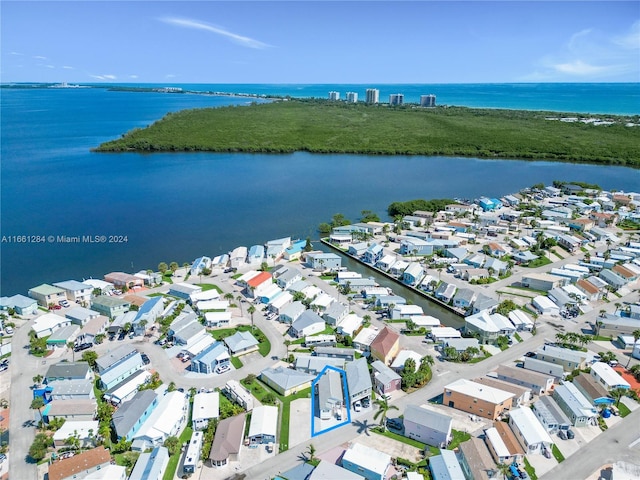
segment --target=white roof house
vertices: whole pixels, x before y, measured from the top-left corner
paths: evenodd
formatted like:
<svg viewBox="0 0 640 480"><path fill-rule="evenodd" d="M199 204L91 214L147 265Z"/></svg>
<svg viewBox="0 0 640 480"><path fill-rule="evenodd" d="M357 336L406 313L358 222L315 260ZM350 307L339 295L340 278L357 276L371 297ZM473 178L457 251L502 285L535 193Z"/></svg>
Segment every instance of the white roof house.
<svg viewBox="0 0 640 480"><path fill-rule="evenodd" d="M542 314L555 315L559 315L559 308L551 299L546 296L539 295L535 297L532 301L533 306Z"/></svg>
<svg viewBox="0 0 640 480"><path fill-rule="evenodd" d="M158 405L144 423L134 437L133 449L145 451L148 448L160 445L170 436L176 435L180 430L186 419L188 411L188 400L184 393L177 391L167 392Z"/></svg>
<svg viewBox="0 0 640 480"><path fill-rule="evenodd" d="M487 442L490 443L497 457L502 458L507 458L511 456L511 452L510 451L504 442L498 431L495 427L490 427L484 431Z"/></svg>
<svg viewBox="0 0 640 480"><path fill-rule="evenodd" d="M509 312L508 317L517 330L531 330L533 327L533 322L525 312L521 310L517 309Z"/></svg>
<svg viewBox="0 0 640 480"><path fill-rule="evenodd" d="M443 387L447 389L458 393L494 404L501 404L515 396L513 393L462 378L461 378Z"/></svg>
<svg viewBox="0 0 640 480"><path fill-rule="evenodd" d="M123 381L117 384L106 392L103 396L104 399L115 404L119 404L127 400L137 393L139 387L151 379L151 373L145 370L139 370Z"/></svg>
<svg viewBox="0 0 640 480"><path fill-rule="evenodd" d="M192 358L196 356L217 341L210 335L203 335L201 338L191 345L187 345L185 349L189 354Z"/></svg>
<svg viewBox="0 0 640 480"><path fill-rule="evenodd" d="M363 319L353 312L352 314L349 314L340 321L337 329L340 334L352 336L354 331L358 329L362 324Z"/></svg>
<svg viewBox="0 0 640 480"><path fill-rule="evenodd" d="M81 441L86 439L92 435L97 437L99 428L99 421L72 421L70 420L65 422L54 434L53 439L56 445L63 445L68 438L72 436L77 436Z"/></svg>
<svg viewBox="0 0 640 480"><path fill-rule="evenodd" d="M36 318L32 326L32 330L35 332L37 337L40 338L51 335L55 330L71 324L71 320L62 316L51 313L46 313L43 315Z"/></svg>
<svg viewBox="0 0 640 480"><path fill-rule="evenodd" d="M357 473L358 467L360 467L366 471L374 474L376 478L384 479L391 461L391 456L375 449L358 443L353 443L345 452L342 459L342 464L344 468ZM372 478L367 475L365 478Z"/></svg>
<svg viewBox="0 0 640 480"><path fill-rule="evenodd" d="M433 316L427 315L416 315L411 317L411 319L418 327L422 327L429 328L438 327L441 325L441 321Z"/></svg>
<svg viewBox="0 0 640 480"><path fill-rule="evenodd" d="M195 293L190 296L192 303L196 304L197 302L211 300L216 300L220 298L220 293L215 289L213 288L211 289Z"/></svg>
<svg viewBox="0 0 640 480"><path fill-rule="evenodd" d="M210 300L205 300L197 302L197 307L199 311L212 310L224 310L228 309L230 304L227 300L212 299Z"/></svg>
<svg viewBox="0 0 640 480"><path fill-rule="evenodd" d="M436 342L441 341L452 338L462 338L461 332L456 329L452 327L435 327L431 329L430 335Z"/></svg>
<svg viewBox="0 0 640 480"><path fill-rule="evenodd" d="M400 350L394 360L390 366L394 370L398 371L402 370L407 359L412 358L415 362L417 367L419 366L422 358L420 354L411 350Z"/></svg>
<svg viewBox="0 0 640 480"><path fill-rule="evenodd" d="M397 319L407 319L411 318L415 316L423 316L424 312L421 306L417 305L396 305L392 312L392 318Z"/></svg>
<svg viewBox="0 0 640 480"><path fill-rule="evenodd" d="M198 393L194 396L192 418L193 426L195 430L201 430L206 428L210 419L219 417L219 391L214 391L212 392L204 392Z"/></svg>
<svg viewBox="0 0 640 480"><path fill-rule="evenodd" d="M267 441L275 441L277 431L278 419L278 407L265 405L261 406L255 407L252 412L248 435L249 439L254 443L266 443L261 439L267 439Z"/></svg>
<svg viewBox="0 0 640 480"><path fill-rule="evenodd" d="M353 340L354 346L358 348L363 351L368 349L377 336L379 332L372 327L363 328Z"/></svg>
<svg viewBox="0 0 640 480"><path fill-rule="evenodd" d="M629 389L630 385L623 377L610 366L603 362L597 362L591 365L591 376L601 384L608 390L618 388Z"/></svg>
<svg viewBox="0 0 640 480"><path fill-rule="evenodd" d="M526 453L541 453L543 447L551 449L553 441L548 433L530 408L526 407L520 407L510 411L509 418L509 423L519 441L524 448Z"/></svg>

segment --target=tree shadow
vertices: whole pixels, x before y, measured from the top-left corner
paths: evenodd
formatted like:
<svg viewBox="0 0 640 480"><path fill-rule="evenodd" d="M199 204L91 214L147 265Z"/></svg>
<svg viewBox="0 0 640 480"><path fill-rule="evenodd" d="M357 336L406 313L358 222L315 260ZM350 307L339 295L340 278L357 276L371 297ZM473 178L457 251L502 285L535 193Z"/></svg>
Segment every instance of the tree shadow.
<svg viewBox="0 0 640 480"><path fill-rule="evenodd" d="M368 420L360 421L362 420L355 420L351 423L356 426L358 430L359 435L363 433L370 437L370 434L369 429L377 425L375 425L369 424Z"/></svg>

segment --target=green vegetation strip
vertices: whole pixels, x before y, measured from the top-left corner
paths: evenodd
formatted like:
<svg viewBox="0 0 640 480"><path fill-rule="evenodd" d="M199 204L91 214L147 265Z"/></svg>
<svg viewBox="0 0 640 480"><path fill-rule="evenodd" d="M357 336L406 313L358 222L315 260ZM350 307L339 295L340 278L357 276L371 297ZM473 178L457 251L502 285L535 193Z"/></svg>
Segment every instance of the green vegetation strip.
<svg viewBox="0 0 640 480"><path fill-rule="evenodd" d="M617 407L619 411L621 417L625 417L631 413L631 410L623 403L619 403Z"/></svg>
<svg viewBox="0 0 640 480"><path fill-rule="evenodd" d="M563 462L566 459L555 444L553 444L552 449L552 453L554 457L558 462L559 463Z"/></svg>
<svg viewBox="0 0 640 480"><path fill-rule="evenodd" d="M170 456L165 472L163 476L163 480L173 480L181 457L180 453ZM182 433L179 438L180 442L180 445L190 441L191 437L193 431L191 427L186 427Z"/></svg>
<svg viewBox="0 0 640 480"><path fill-rule="evenodd" d="M96 151L188 151L288 153L298 151L321 153L343 153L421 155L455 155L491 158L513 158L603 163L640 166L640 129L623 126L625 122L636 118L606 115L617 123L607 126L546 120L561 114L545 112L457 107L417 108L411 105L394 108L383 105L352 104L314 100L291 100L240 107L235 106L190 110L167 114L163 119L144 129L134 129L118 139L100 145ZM577 117L588 117L578 114L571 114Z"/></svg>
<svg viewBox="0 0 640 480"><path fill-rule="evenodd" d="M389 430L382 431L381 427L375 427L370 429L375 433L389 438L400 442L419 449L420 451L424 451L426 444L410 438L405 437L401 435L388 431Z"/></svg>
<svg viewBox="0 0 640 480"><path fill-rule="evenodd" d="M458 447L459 444L465 442L471 438L471 434L464 432L458 431L452 428L452 439L447 449L452 450Z"/></svg>
<svg viewBox="0 0 640 480"><path fill-rule="evenodd" d="M524 457L524 460L525 470L529 476L531 480L537 480L537 476L535 472L535 468L529 463L526 457Z"/></svg>

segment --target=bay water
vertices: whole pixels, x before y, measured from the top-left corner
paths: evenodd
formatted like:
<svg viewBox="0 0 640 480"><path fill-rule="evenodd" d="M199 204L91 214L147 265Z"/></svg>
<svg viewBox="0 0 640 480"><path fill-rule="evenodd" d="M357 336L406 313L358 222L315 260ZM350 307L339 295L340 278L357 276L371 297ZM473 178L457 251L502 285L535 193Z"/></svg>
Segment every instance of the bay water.
<svg viewBox="0 0 640 480"><path fill-rule="evenodd" d="M315 155L302 152L284 155L204 153L113 154L93 153L90 149L131 129L148 125L168 112L182 109L248 103L252 98L109 91L102 88L79 89L1 89L0 237L4 240L0 245L0 295L26 294L32 286L71 279L100 278L107 272L156 269L159 262L189 262L201 255L215 256L241 245L249 246L284 236L317 238L316 226L338 212L357 222L362 209L372 210L387 220L386 209L391 202L422 198L501 196L538 182L549 184L555 179L574 180L596 183L607 189L632 190L640 186L640 171L623 167L468 158L337 155ZM269 94L275 90L293 95L299 87L267 86L252 90L250 86L206 85L201 90ZM65 241L82 235L107 238L107 243ZM506 98L513 87L507 86L488 103L500 103L496 98ZM335 85L314 86L316 92L343 87ZM578 112L582 100L561 109ZM602 96L615 89L602 87ZM606 113L625 113L623 107ZM13 240L31 235L30 241ZM508 108L526 107L499 105Z"/></svg>

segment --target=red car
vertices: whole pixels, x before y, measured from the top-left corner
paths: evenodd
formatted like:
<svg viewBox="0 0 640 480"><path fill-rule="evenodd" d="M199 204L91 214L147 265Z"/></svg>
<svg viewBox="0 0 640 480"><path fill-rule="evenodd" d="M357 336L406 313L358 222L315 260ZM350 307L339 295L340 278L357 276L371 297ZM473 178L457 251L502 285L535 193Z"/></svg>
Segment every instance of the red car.
<svg viewBox="0 0 640 480"><path fill-rule="evenodd" d="M60 305L52 305L48 308L51 310L58 310L62 308Z"/></svg>

